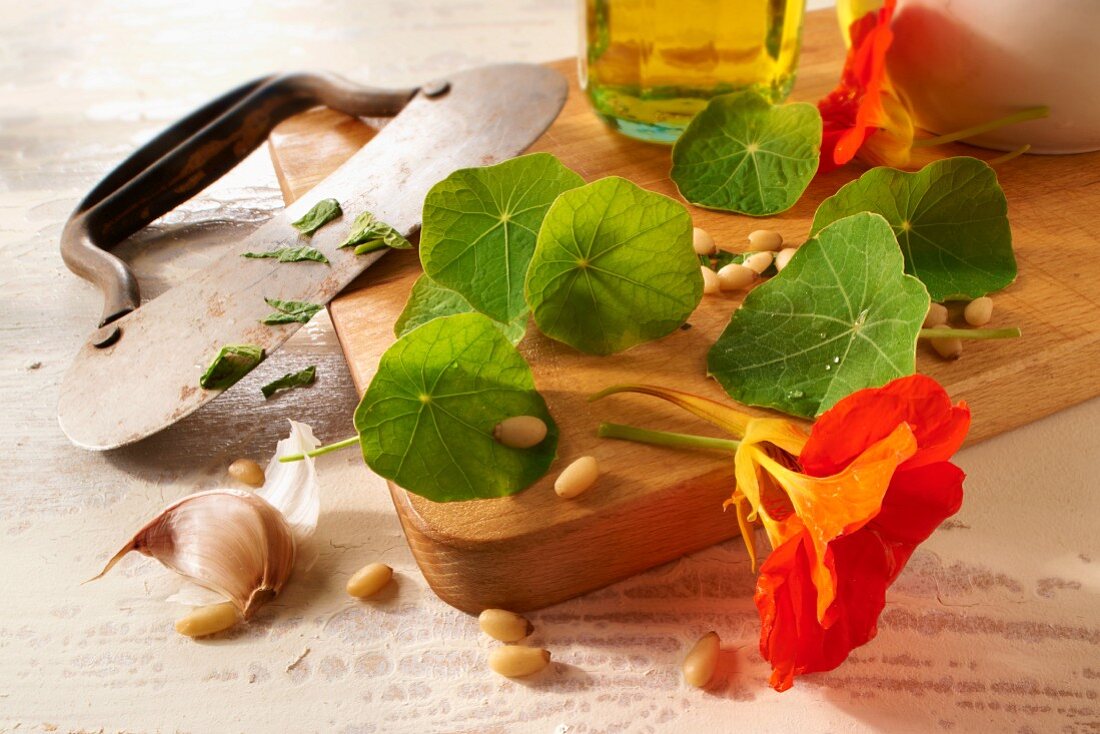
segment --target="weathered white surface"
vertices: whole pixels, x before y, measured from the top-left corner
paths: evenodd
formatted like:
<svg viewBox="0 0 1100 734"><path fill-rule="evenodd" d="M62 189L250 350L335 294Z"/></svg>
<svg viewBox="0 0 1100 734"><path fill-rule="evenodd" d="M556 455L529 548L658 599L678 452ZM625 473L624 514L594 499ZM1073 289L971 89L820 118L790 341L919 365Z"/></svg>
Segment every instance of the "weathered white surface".
<svg viewBox="0 0 1100 734"><path fill-rule="evenodd" d="M103 580L81 586L128 535L169 500L219 482L229 461L244 454L263 461L286 430L286 417L309 422L325 440L348 434L355 397L329 324L319 318L236 389L168 432L108 456L69 447L53 418L59 378L100 311L97 293L63 269L56 246L62 223L77 199L130 150L179 115L240 80L278 68L329 68L367 82L403 84L483 61L557 58L574 52L575 7L565 0L380 2L68 2L9 3L0 17L0 274L6 313L0 332L0 388L8 414L0 445L9 475L0 492L0 731L592 732L601 731L933 731L1092 732L1100 728L1100 501L1094 467L1100 455L1098 400L963 452L958 461L971 473L964 510L917 553L892 593L879 637L833 674L806 677L781 696L765 686L767 671L755 650L756 624L745 554L735 541L535 615L536 642L554 651L552 670L530 682L508 682L487 672L484 661L492 645L473 620L434 599L411 560L385 491L352 452L321 458L320 561L249 627L214 642L191 643L171 631L181 608L164 600L174 586L168 573L146 559L130 558ZM266 154L262 150L227 179L126 248L151 296L213 256L216 240L237 237L268 217L281 201ZM730 646L728 682L711 694L687 689L679 682L678 661L694 640L711 628ZM342 592L347 575L373 559L397 569L396 586L371 603L354 602ZM311 363L320 365L318 386L264 402L255 388L274 375Z"/></svg>

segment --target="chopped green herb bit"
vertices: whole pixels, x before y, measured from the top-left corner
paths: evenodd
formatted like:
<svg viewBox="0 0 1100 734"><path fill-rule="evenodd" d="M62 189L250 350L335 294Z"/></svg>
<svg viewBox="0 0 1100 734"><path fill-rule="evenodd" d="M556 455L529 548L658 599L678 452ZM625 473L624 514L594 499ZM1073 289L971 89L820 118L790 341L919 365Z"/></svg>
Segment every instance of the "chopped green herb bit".
<svg viewBox="0 0 1100 734"><path fill-rule="evenodd" d="M261 387L261 390L265 398L269 398L276 392L280 390L293 388L311 385L316 380L316 366L312 365L302 370L292 373L288 373L277 379Z"/></svg>
<svg viewBox="0 0 1100 734"><path fill-rule="evenodd" d="M307 246L292 248L282 248L265 252L249 252L242 254L244 258L259 259L267 258L276 259L280 262L290 262L313 261L329 264L327 257L317 249Z"/></svg>
<svg viewBox="0 0 1100 734"><path fill-rule="evenodd" d="M327 223L342 215L342 210L339 203L336 199L328 198L318 202L304 215L291 225L307 236L311 235Z"/></svg>
<svg viewBox="0 0 1100 734"><path fill-rule="evenodd" d="M227 389L238 381L260 363L266 356L263 349L254 345L247 344L243 345L228 345L223 347L200 378L199 385L207 389Z"/></svg>
<svg viewBox="0 0 1100 734"><path fill-rule="evenodd" d="M412 247L411 243L394 228L378 219L371 212L364 212L355 219L350 235L339 247L355 247L354 254L360 255L387 247L394 249L408 249Z"/></svg>
<svg viewBox="0 0 1100 734"><path fill-rule="evenodd" d="M290 323L307 323L318 311L322 310L322 305L300 301L283 301L266 297L264 301L276 311L263 319L262 323L266 325L274 325Z"/></svg>

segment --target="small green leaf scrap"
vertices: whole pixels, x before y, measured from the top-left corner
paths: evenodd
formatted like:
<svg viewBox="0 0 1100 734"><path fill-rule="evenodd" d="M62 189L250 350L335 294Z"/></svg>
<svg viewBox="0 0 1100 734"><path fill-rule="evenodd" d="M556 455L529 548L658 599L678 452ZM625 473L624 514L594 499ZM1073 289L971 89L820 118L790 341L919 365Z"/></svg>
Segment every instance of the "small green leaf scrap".
<svg viewBox="0 0 1100 734"><path fill-rule="evenodd" d="M805 243L781 273L751 290L708 355L708 371L734 399L746 404L769 407L801 417L813 418L856 390L883 385L892 379L914 373L917 338L930 301L922 282L904 273L904 263L889 224L879 215L865 212L834 222Z"/></svg>
<svg viewBox="0 0 1100 734"><path fill-rule="evenodd" d="M329 264L327 257L317 249L307 246L300 247L289 247L263 252L245 252L242 257L253 259L261 259L265 258L276 259L280 262L292 262L313 261Z"/></svg>
<svg viewBox="0 0 1100 734"><path fill-rule="evenodd" d="M493 166L458 170L431 188L424 202L420 254L425 273L436 282L459 293L478 311L500 322L511 322L529 309L524 298L524 283L542 221L552 202L563 192L581 186L584 180L549 153L536 153L515 158Z"/></svg>
<svg viewBox="0 0 1100 734"><path fill-rule="evenodd" d="M738 252L738 253L722 250L718 250L714 255L699 255L699 259L701 266L710 268L716 271L727 265L732 263L743 264L746 258L755 253L751 252ZM759 275L766 277L770 277L778 272L774 262Z"/></svg>
<svg viewBox="0 0 1100 734"><path fill-rule="evenodd" d="M934 301L974 299L1007 286L1015 280L1017 273L1005 196L991 167L983 161L969 157L953 157L936 161L913 173L885 167L874 168L843 187L819 206L811 228L811 235L839 219L861 211L870 211L881 215L890 223L905 259L905 271L923 281Z"/></svg>
<svg viewBox="0 0 1100 734"><path fill-rule="evenodd" d="M694 117L673 147L671 177L686 200L699 206L757 216L776 214L792 207L806 189L818 169L823 122L817 108L807 103L771 104L759 94L749 91L713 97L704 109Z"/></svg>
<svg viewBox="0 0 1100 734"><path fill-rule="evenodd" d="M290 323L306 323L318 312L322 309L322 305L301 301L284 301L265 297L264 301L276 311L263 319L262 323L266 325L276 325Z"/></svg>
<svg viewBox="0 0 1100 734"><path fill-rule="evenodd" d="M342 215L342 208L336 199L329 198L318 201L305 215L291 224L306 236L310 236L324 225Z"/></svg>
<svg viewBox="0 0 1100 734"><path fill-rule="evenodd" d="M236 383L261 362L266 356L265 351L260 347L249 344L242 345L229 345L222 347L214 359L200 378L199 382L200 386L206 389L226 389Z"/></svg>
<svg viewBox="0 0 1100 734"><path fill-rule="evenodd" d="M620 177L608 177L561 194L546 213L527 276L526 296L536 323L544 334L586 353L606 355L667 335L684 323L701 300L703 283L698 260L692 247L692 220L683 205L663 195L647 191Z"/></svg>
<svg viewBox="0 0 1100 734"><path fill-rule="evenodd" d="M306 368L297 372L288 373L277 379L261 387L261 391L265 398L270 398L276 391L311 385L316 380L316 365L311 365Z"/></svg>
<svg viewBox="0 0 1100 734"><path fill-rule="evenodd" d="M351 232L348 237L340 246L341 248L354 247L354 255L360 255L387 247L394 249L408 249L412 247L411 243L394 228L378 219L370 212L362 212L353 223Z"/></svg>
<svg viewBox="0 0 1100 734"><path fill-rule="evenodd" d="M394 334L399 338L416 328L436 318L462 313L470 313L476 311L461 295L436 283L425 275L421 275L414 283L405 306L394 325ZM529 314L525 310L520 316L506 324L494 321L495 325L500 328L512 344L518 344L525 336Z"/></svg>
<svg viewBox="0 0 1100 734"><path fill-rule="evenodd" d="M409 491L437 502L499 497L520 492L545 474L555 457L558 432L525 360L491 320L478 313L438 317L405 334L383 354L375 375L355 413L354 421L365 460L372 470ZM494 428L504 419L520 415L539 417L549 428L544 440L530 449L507 448L493 438Z"/></svg>

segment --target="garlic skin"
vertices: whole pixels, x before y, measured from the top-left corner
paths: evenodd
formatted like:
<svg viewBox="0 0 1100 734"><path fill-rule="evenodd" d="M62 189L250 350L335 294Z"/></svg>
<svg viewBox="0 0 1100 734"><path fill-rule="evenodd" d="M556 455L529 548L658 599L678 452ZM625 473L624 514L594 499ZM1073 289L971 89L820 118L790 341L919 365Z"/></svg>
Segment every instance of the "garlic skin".
<svg viewBox="0 0 1100 734"><path fill-rule="evenodd" d="M96 579L104 575L124 556L133 550L154 558L185 578L232 602L246 620L282 589L313 535L319 513L319 491L313 459L287 464L278 463L278 456L312 451L318 444L309 426L291 421L291 435L280 442L266 473L265 485L254 493L239 489L216 489L188 495L165 508L114 555ZM198 605L210 603L208 595L191 586L169 598L185 604Z"/></svg>
<svg viewBox="0 0 1100 734"><path fill-rule="evenodd" d="M137 533L107 564L100 576L104 574L129 552L136 551L160 561L163 565L202 586L228 598L246 619L281 590L289 577L296 557L296 543L290 527L280 512L264 499L250 492L234 489L217 489L190 495L169 506Z"/></svg>

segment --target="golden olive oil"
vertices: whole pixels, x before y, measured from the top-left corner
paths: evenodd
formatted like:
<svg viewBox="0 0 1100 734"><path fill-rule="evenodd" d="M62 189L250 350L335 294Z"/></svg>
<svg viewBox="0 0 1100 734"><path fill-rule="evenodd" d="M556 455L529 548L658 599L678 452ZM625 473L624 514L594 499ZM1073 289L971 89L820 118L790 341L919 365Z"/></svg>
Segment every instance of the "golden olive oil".
<svg viewBox="0 0 1100 734"><path fill-rule="evenodd" d="M672 142L712 96L752 88L775 102L785 100L792 87L799 54L805 0L583 0L585 6L580 75L597 114L608 124L630 136L651 141Z"/></svg>

